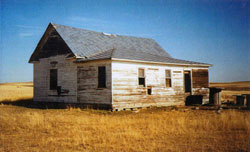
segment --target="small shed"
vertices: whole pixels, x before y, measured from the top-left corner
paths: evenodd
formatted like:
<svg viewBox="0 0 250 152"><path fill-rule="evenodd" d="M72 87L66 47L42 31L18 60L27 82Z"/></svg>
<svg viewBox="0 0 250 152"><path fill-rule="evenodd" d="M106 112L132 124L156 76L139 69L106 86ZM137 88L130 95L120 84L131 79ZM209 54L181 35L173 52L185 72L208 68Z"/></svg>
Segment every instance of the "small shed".
<svg viewBox="0 0 250 152"><path fill-rule="evenodd" d="M246 97L246 105L249 110L250 108L250 94L244 94L242 95Z"/></svg>

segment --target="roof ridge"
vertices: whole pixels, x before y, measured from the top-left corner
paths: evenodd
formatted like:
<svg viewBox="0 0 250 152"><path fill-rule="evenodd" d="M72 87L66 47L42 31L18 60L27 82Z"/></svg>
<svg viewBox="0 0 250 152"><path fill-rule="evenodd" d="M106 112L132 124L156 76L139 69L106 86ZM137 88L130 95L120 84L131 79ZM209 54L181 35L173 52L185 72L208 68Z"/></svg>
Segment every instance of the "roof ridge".
<svg viewBox="0 0 250 152"><path fill-rule="evenodd" d="M57 26L61 26L74 29L87 31L101 34L106 35L104 34L109 32L106 32L102 31L102 32L91 30L81 28L65 25L59 24L50 22L51 25L53 25L53 27L57 28ZM128 37L133 38L144 39L151 40L155 42L156 41L152 38L144 37L135 36L125 35L116 34L114 33L110 33L108 34L114 35L120 37Z"/></svg>

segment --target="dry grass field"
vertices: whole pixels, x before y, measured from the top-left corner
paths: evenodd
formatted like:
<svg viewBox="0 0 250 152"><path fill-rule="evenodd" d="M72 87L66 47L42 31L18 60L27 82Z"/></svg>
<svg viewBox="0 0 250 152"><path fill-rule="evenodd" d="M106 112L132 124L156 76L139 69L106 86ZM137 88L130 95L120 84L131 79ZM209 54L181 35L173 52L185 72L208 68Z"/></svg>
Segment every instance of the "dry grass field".
<svg viewBox="0 0 250 152"><path fill-rule="evenodd" d="M29 95L25 93L25 97L19 94L15 94L19 87L11 87L15 90L10 91L10 97L6 90L2 90L4 85L1 85L1 91L5 91L4 100L0 106L0 151L21 151L39 151L43 152L50 151L109 151L136 151L140 152L149 151L207 151L250 151L250 111L244 110L223 110L219 115L216 111L210 110L197 110L178 108L174 107L145 109L138 112L129 111L113 112L97 110L73 108L69 107L65 109L49 109L31 108L26 105L33 103L27 99L27 104L19 104L18 98L22 99L33 96L31 91ZM22 85L23 90L30 89L30 85ZM6 97L11 101L7 102ZM27 92L18 90L19 92Z"/></svg>
<svg viewBox="0 0 250 152"><path fill-rule="evenodd" d="M21 82L19 83L4 83L0 84L0 101L14 101L19 100L32 99L33 97L33 82Z"/></svg>

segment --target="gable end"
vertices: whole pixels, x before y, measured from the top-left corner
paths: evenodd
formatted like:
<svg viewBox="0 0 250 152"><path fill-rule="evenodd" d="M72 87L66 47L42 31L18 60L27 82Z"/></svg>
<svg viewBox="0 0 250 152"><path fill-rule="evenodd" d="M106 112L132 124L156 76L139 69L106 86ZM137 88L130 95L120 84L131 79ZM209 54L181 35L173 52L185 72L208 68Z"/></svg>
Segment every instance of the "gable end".
<svg viewBox="0 0 250 152"><path fill-rule="evenodd" d="M29 63L31 63L34 61L39 61L40 58L47 58L53 56L67 54L73 54L69 47L68 46L57 31L56 30L50 23L38 44L35 50L30 58Z"/></svg>

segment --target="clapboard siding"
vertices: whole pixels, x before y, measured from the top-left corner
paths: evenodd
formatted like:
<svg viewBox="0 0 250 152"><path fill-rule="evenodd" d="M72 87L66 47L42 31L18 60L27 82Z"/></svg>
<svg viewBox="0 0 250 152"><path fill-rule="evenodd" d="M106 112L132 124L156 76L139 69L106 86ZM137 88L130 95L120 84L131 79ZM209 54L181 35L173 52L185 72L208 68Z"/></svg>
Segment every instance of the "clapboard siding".
<svg viewBox="0 0 250 152"><path fill-rule="evenodd" d="M58 55L56 56L47 58L43 58L38 61L40 62L34 62L34 101L59 102L76 102L76 82L77 84L76 77L77 79L76 70L76 64L69 60L65 58L65 55ZM50 69L57 69L58 71L58 81L57 85L62 87L61 88L69 91L69 93L63 94L62 95L64 96L57 96L57 91L55 90L50 90L49 85L50 87ZM57 62L56 66L52 68L51 62Z"/></svg>
<svg viewBox="0 0 250 152"><path fill-rule="evenodd" d="M205 104L209 103L209 82L208 69L192 69L192 77L193 87L192 92L193 90L193 95L202 95L203 97L203 103Z"/></svg>
<svg viewBox="0 0 250 152"><path fill-rule="evenodd" d="M162 106L181 105L185 105L185 99L189 94L184 93L184 70L196 70L207 71L207 68L197 67L191 67L173 66L154 64L147 64L131 62L112 61L112 95L113 107L114 109L125 108L143 107L152 106ZM192 95L203 95L204 97L203 99L206 103L209 91L207 88L197 88L192 88ZM141 68L145 70L145 78L146 80L145 85L147 86L143 87L138 85L138 69ZM166 86L165 74L165 70L171 70L171 75L172 87L168 88ZM152 88L152 94L148 96L147 88Z"/></svg>
<svg viewBox="0 0 250 152"><path fill-rule="evenodd" d="M209 86L208 71L208 69L193 69L192 72L193 88L208 88Z"/></svg>
<svg viewBox="0 0 250 152"><path fill-rule="evenodd" d="M185 96L184 92L183 81L183 69L179 67L165 66L136 63L113 61L112 64L112 85L113 107L114 109L123 108L143 107L152 106L184 105ZM172 75L172 88L165 88L165 70L169 69L173 71L181 71L180 73L176 73ZM138 69L141 68L145 70L145 87L139 86L138 83ZM152 94L148 96L147 89L148 87L152 88Z"/></svg>
<svg viewBox="0 0 250 152"><path fill-rule="evenodd" d="M200 67L188 67L168 65L152 64L141 63L120 61L102 60L79 63L74 63L72 60L66 59L64 55L60 55L41 59L39 62L34 62L34 101L61 102L95 104L99 104L112 105L113 109L142 107L155 106L160 106L185 105L185 98L191 94L184 93L184 75L183 71L187 70L191 71L192 79L194 80L192 84L192 95L203 95L203 103L207 103L209 98L209 88L207 88L206 83L208 83L208 76L203 73L208 72L208 68ZM56 96L58 91L49 89L49 83L50 69L58 69L58 85L65 89L70 91L63 96ZM106 88L98 88L98 66L106 66ZM138 85L138 69L142 67L145 71L145 87ZM171 79L172 87L166 87L165 70L171 70ZM56 67L52 67L51 62L57 61ZM202 82L201 86L194 83L200 82L201 78ZM151 95L148 94L149 87L152 91ZM197 74L197 70L202 72ZM206 78L202 78L203 74ZM199 81L195 80L199 77Z"/></svg>
<svg viewBox="0 0 250 152"><path fill-rule="evenodd" d="M111 97L112 99L111 90L111 62L107 60L102 60L104 61L95 61L77 64L77 85L78 91L77 95L78 95L77 99L78 103L95 104L107 104L111 105ZM106 68L106 88L98 88L98 67L100 66L105 66Z"/></svg>

